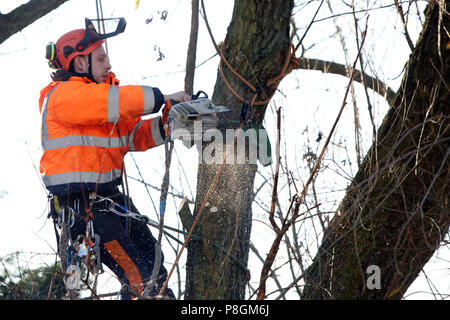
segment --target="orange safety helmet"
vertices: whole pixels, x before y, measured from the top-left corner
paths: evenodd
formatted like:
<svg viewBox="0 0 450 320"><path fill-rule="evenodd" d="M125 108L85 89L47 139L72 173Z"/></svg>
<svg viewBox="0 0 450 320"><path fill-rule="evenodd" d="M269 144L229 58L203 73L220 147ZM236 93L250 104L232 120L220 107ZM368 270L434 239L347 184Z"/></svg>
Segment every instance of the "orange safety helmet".
<svg viewBox="0 0 450 320"><path fill-rule="evenodd" d="M100 34L96 31L91 19L85 19L86 29L79 29L68 32L59 38L55 45L53 42L49 43L46 48L46 57L49 61L49 66L54 69L60 69L69 71L70 63L75 56L84 55L88 55L97 48L104 43L104 39L111 37L123 32L125 30L126 22L124 18L120 18L117 26L116 31L106 34Z"/></svg>

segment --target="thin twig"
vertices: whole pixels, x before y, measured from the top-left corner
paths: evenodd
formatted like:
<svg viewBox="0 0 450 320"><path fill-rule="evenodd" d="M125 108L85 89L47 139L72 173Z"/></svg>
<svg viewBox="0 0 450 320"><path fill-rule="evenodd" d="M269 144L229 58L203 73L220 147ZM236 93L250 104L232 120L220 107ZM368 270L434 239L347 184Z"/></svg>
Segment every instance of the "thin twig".
<svg viewBox="0 0 450 320"><path fill-rule="evenodd" d="M405 36L409 46L412 52L414 49L414 45L407 29L407 19L406 19L401 6L398 1L399 0L394 0L398 12L402 21L405 33Z"/></svg>
<svg viewBox="0 0 450 320"><path fill-rule="evenodd" d="M272 193L272 197L271 206L269 214L269 220L276 233L280 232L280 230L274 219L274 214L277 196L278 190L277 191L278 184L280 161L281 156L280 155L281 128L281 106L277 112L277 131L276 154L276 161L274 177L274 181Z"/></svg>

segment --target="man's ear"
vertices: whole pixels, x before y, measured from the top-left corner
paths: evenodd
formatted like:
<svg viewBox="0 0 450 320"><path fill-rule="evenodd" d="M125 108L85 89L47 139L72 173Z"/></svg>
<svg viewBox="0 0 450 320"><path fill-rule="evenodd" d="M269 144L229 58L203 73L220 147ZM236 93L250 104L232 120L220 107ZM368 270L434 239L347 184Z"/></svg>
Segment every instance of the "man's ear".
<svg viewBox="0 0 450 320"><path fill-rule="evenodd" d="M74 59L74 66L75 72L80 73L87 73L88 71L88 63L86 58L85 60L85 56L76 56Z"/></svg>

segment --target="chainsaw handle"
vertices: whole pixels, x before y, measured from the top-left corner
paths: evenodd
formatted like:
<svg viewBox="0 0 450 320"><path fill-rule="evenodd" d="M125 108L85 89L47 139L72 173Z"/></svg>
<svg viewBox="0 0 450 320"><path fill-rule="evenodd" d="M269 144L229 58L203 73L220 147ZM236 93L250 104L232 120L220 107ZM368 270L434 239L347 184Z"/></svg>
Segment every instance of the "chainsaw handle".
<svg viewBox="0 0 450 320"><path fill-rule="evenodd" d="M208 96L205 92L200 90L200 91L197 92L197 94L192 95L192 100L196 100L201 96L199 95L203 94L205 98L208 98Z"/></svg>
<svg viewBox="0 0 450 320"><path fill-rule="evenodd" d="M165 103L165 105L162 111L161 121L164 126L168 118L171 107L176 104L181 102L172 99L168 99ZM197 100L203 93L203 95L204 98L208 98L208 96L205 92L200 90L196 94L192 95L192 100Z"/></svg>
<svg viewBox="0 0 450 320"><path fill-rule="evenodd" d="M161 122L164 125L167 121L171 107L176 104L180 102L177 101L172 99L170 99L165 102L165 105L162 111Z"/></svg>

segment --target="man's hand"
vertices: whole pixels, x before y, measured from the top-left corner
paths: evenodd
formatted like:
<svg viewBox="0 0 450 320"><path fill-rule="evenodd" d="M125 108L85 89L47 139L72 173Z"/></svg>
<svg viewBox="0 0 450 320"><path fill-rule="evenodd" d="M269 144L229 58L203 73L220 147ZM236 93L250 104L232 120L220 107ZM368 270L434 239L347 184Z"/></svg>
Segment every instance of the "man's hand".
<svg viewBox="0 0 450 320"><path fill-rule="evenodd" d="M169 112L172 105L178 103L192 100L192 99L188 94L183 91L167 95L164 95L164 99L165 103L164 107L162 111L161 121L163 125L165 124L168 118Z"/></svg>
<svg viewBox="0 0 450 320"><path fill-rule="evenodd" d="M192 100L191 96L189 96L186 92L182 91L174 93L168 95L164 95L164 102L166 102L170 100L173 100L177 102L184 102Z"/></svg>

